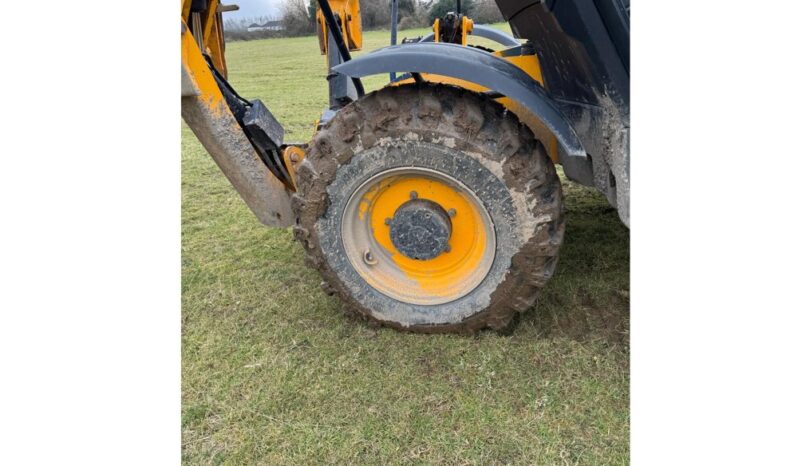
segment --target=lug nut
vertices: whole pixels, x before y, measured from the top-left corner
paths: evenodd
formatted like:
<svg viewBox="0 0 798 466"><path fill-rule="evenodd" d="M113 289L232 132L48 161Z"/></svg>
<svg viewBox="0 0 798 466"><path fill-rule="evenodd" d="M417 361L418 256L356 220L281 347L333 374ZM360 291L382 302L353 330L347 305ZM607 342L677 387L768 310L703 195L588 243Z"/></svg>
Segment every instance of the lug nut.
<svg viewBox="0 0 798 466"><path fill-rule="evenodd" d="M415 191L411 191L409 194L411 199L416 199L418 196L417 192Z"/></svg>
<svg viewBox="0 0 798 466"><path fill-rule="evenodd" d="M377 260L373 255L370 250L367 249L364 253L363 258L364 262L368 265L373 265L377 264Z"/></svg>
<svg viewBox="0 0 798 466"><path fill-rule="evenodd" d="M449 217L453 217L455 216L457 212L456 209L452 208L451 208L449 209L448 209L447 213Z"/></svg>
<svg viewBox="0 0 798 466"><path fill-rule="evenodd" d="M449 244L447 244L444 250L447 253L451 252L451 245Z"/></svg>
<svg viewBox="0 0 798 466"><path fill-rule="evenodd" d="M384 221L385 225L390 225L392 221L392 218L388 217L387 219L386 217Z"/></svg>

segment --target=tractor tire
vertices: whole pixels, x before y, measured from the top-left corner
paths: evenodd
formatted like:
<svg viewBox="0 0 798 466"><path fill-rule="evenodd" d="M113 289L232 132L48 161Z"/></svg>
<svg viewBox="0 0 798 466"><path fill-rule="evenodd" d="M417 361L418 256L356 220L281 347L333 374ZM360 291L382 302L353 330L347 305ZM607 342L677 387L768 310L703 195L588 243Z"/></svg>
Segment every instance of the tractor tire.
<svg viewBox="0 0 798 466"><path fill-rule="evenodd" d="M338 295L351 313L400 330L429 333L472 333L483 328L504 329L520 311L529 310L541 289L554 272L564 231L561 184L545 148L516 116L491 99L457 87L425 83L382 88L343 108L312 138L307 155L297 167L298 189L291 201L297 220L293 235L306 249L309 265L321 272L325 292Z"/></svg>

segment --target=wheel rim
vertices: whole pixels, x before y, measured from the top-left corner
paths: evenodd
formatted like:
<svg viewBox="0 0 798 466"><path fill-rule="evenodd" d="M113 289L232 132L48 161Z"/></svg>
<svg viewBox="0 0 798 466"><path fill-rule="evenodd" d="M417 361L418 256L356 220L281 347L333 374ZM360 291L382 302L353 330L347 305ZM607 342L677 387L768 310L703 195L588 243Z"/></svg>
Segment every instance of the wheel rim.
<svg viewBox="0 0 798 466"><path fill-rule="evenodd" d="M341 227L341 235L347 258L359 275L372 287L381 293L402 302L421 305L435 305L453 301L466 295L478 286L488 274L496 253L496 234L489 213L474 193L456 179L439 171L418 167L404 167L384 171L363 182L350 197L344 209ZM440 206L448 215L449 229L448 246L443 253L438 247L424 259L419 259L403 254L392 240L390 223L394 216L413 198Z"/></svg>

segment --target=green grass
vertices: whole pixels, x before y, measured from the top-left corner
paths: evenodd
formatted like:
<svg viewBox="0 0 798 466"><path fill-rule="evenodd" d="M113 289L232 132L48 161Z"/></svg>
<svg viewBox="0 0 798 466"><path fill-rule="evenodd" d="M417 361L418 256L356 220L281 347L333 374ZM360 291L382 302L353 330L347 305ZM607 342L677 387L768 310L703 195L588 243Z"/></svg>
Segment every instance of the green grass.
<svg viewBox="0 0 798 466"><path fill-rule="evenodd" d="M190 464L597 464L626 464L629 460L628 284L629 237L614 211L598 193L565 181L567 232L557 273L510 337L486 331L473 337L402 334L389 329L374 330L341 314L338 301L321 292L319 274L303 265L303 252L287 229L265 228L258 223L188 128L183 124L182 167L182 329L182 398L183 462ZM314 37L230 43L227 52L231 81L242 95L262 99L285 126L288 140L306 141L326 100L325 64ZM365 33L367 51L389 43L387 31ZM372 89L385 82L385 77L372 77L365 84ZM423 34L422 30L400 33L400 37Z"/></svg>

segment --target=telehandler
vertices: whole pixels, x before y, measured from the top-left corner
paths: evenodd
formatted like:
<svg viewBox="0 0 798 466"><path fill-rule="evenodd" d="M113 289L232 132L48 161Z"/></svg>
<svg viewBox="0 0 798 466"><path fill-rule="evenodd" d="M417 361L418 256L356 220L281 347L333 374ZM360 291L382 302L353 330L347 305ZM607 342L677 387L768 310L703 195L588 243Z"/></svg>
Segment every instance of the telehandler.
<svg viewBox="0 0 798 466"><path fill-rule="evenodd" d="M308 263L322 274L324 291L339 296L348 311L383 325L416 332L471 332L484 328L501 329L534 303L535 297L554 272L564 232L563 201L556 163L568 178L601 191L616 208L624 224L629 225L629 0L495 0L514 35L475 23L457 9L436 20L429 35L396 43L397 0L392 0L392 45L352 59L350 52L362 48L359 0L318 0L316 23L320 47L328 62L329 105L320 114L312 140L306 144L286 144L283 128L261 101L242 98L227 81L222 13L236 7L213 0L182 0L182 117L263 225L293 228L294 236L306 248ZM388 77L385 87L367 94L359 78L379 73ZM496 43L495 50L469 45L468 36L482 36Z"/></svg>

